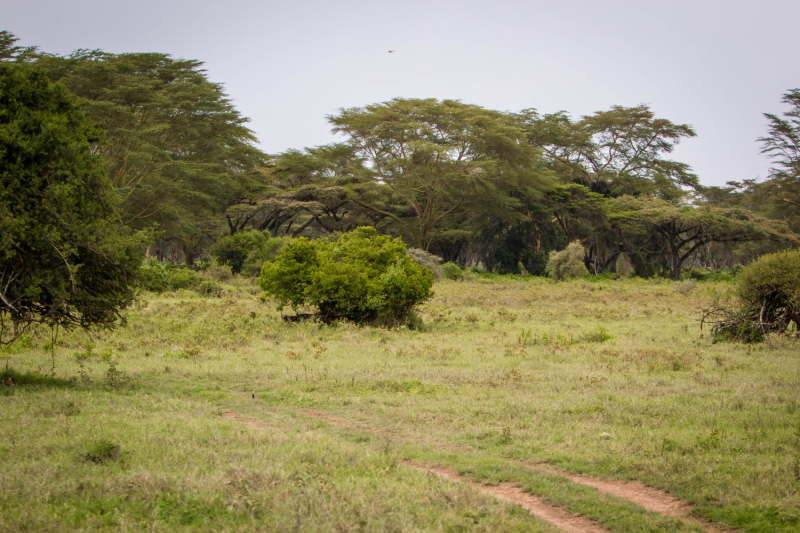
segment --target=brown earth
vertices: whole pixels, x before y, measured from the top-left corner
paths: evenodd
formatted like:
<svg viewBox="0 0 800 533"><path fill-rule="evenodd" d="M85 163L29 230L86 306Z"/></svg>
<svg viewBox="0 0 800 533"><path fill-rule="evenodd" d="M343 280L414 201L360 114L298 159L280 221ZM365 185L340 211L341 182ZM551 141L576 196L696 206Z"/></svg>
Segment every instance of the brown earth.
<svg viewBox="0 0 800 533"><path fill-rule="evenodd" d="M607 533L608 530L591 520L583 516L571 513L561 508L546 504L541 499L522 490L508 483L503 483L496 485L488 485L469 480L446 468L422 465L414 462L406 461L406 465L411 468L420 471L434 474L445 479L455 482L468 483L482 492L502 500L520 505L539 518L568 533Z"/></svg>

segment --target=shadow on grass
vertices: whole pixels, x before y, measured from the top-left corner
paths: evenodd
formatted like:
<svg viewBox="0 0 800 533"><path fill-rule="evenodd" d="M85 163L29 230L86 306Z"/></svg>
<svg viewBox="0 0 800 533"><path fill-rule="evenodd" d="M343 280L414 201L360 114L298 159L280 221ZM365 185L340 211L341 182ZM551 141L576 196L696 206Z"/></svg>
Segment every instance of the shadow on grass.
<svg viewBox="0 0 800 533"><path fill-rule="evenodd" d="M49 376L36 372L32 372L20 373L10 368L5 368L0 374L0 396L7 396L13 393L14 387L49 388L71 388L75 386L75 379L62 379Z"/></svg>

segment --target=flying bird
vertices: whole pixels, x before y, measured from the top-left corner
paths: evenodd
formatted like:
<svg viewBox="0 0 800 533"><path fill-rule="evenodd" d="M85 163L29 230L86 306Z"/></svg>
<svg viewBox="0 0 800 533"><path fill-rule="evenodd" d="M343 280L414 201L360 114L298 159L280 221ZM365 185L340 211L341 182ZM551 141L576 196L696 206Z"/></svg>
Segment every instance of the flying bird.
<svg viewBox="0 0 800 533"><path fill-rule="evenodd" d="M394 50L389 50L388 53L393 53L396 51Z"/></svg>

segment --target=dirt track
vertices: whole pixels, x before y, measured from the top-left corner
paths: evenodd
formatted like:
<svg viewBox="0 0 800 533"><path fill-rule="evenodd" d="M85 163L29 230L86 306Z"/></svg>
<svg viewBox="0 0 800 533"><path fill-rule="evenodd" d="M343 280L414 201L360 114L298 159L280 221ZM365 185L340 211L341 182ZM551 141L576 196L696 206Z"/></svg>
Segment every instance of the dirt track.
<svg viewBox="0 0 800 533"><path fill-rule="evenodd" d="M627 500L647 510L680 519L700 527L708 533L737 533L734 531L720 528L692 514L693 505L674 498L665 492L634 481L624 482L568 473L547 464L512 460L531 468L565 477L576 483L595 488L600 492ZM503 500L521 505L536 516L550 523L565 532L586 533L600 533L608 531L595 522L585 517L571 513L561 508L544 503L541 499L510 484L488 485L469 480L446 468L405 461L406 466L419 471L430 473L451 481L467 483L486 493ZM384 435L390 433L384 429L363 426L348 420L318 411L302 409L298 411L308 416L326 421L339 427L362 430ZM268 429L268 425L233 412L226 412L226 416L230 419L257 429ZM426 439L416 439L405 436L405 439L434 445L442 449L452 450L462 448L466 451L474 451L466 447L455 446Z"/></svg>

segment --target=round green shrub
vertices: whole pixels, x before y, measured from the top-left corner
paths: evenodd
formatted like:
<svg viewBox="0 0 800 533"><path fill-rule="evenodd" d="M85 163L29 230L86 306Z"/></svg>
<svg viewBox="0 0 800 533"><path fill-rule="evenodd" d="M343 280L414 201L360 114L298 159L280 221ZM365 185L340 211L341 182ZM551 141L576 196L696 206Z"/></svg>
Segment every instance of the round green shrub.
<svg viewBox="0 0 800 533"><path fill-rule="evenodd" d="M559 281L564 281L588 274L588 270L584 263L584 248L577 240L568 245L566 249L562 251L550 253L546 269L549 276Z"/></svg>
<svg viewBox="0 0 800 533"><path fill-rule="evenodd" d="M440 268L441 274L444 278L452 280L457 281L463 280L464 276L463 270L456 264L452 262L448 262L441 265Z"/></svg>
<svg viewBox="0 0 800 533"><path fill-rule="evenodd" d="M373 227L362 227L328 242L316 241L300 238L288 243L274 262L266 262L260 275L260 285L264 292L278 301L278 310L290 305L294 308L307 304L317 306L321 319L328 322L343 319L359 322L370 322L389 326L409 323L415 306L432 297L433 276L430 271L419 266L407 255L405 246L401 240L379 235Z"/></svg>
<svg viewBox="0 0 800 533"><path fill-rule="evenodd" d="M736 279L736 292L740 299L750 307L759 309L759 320L771 323L780 323L784 328L793 322L800 327L800 250L791 250L764 255L745 267Z"/></svg>

